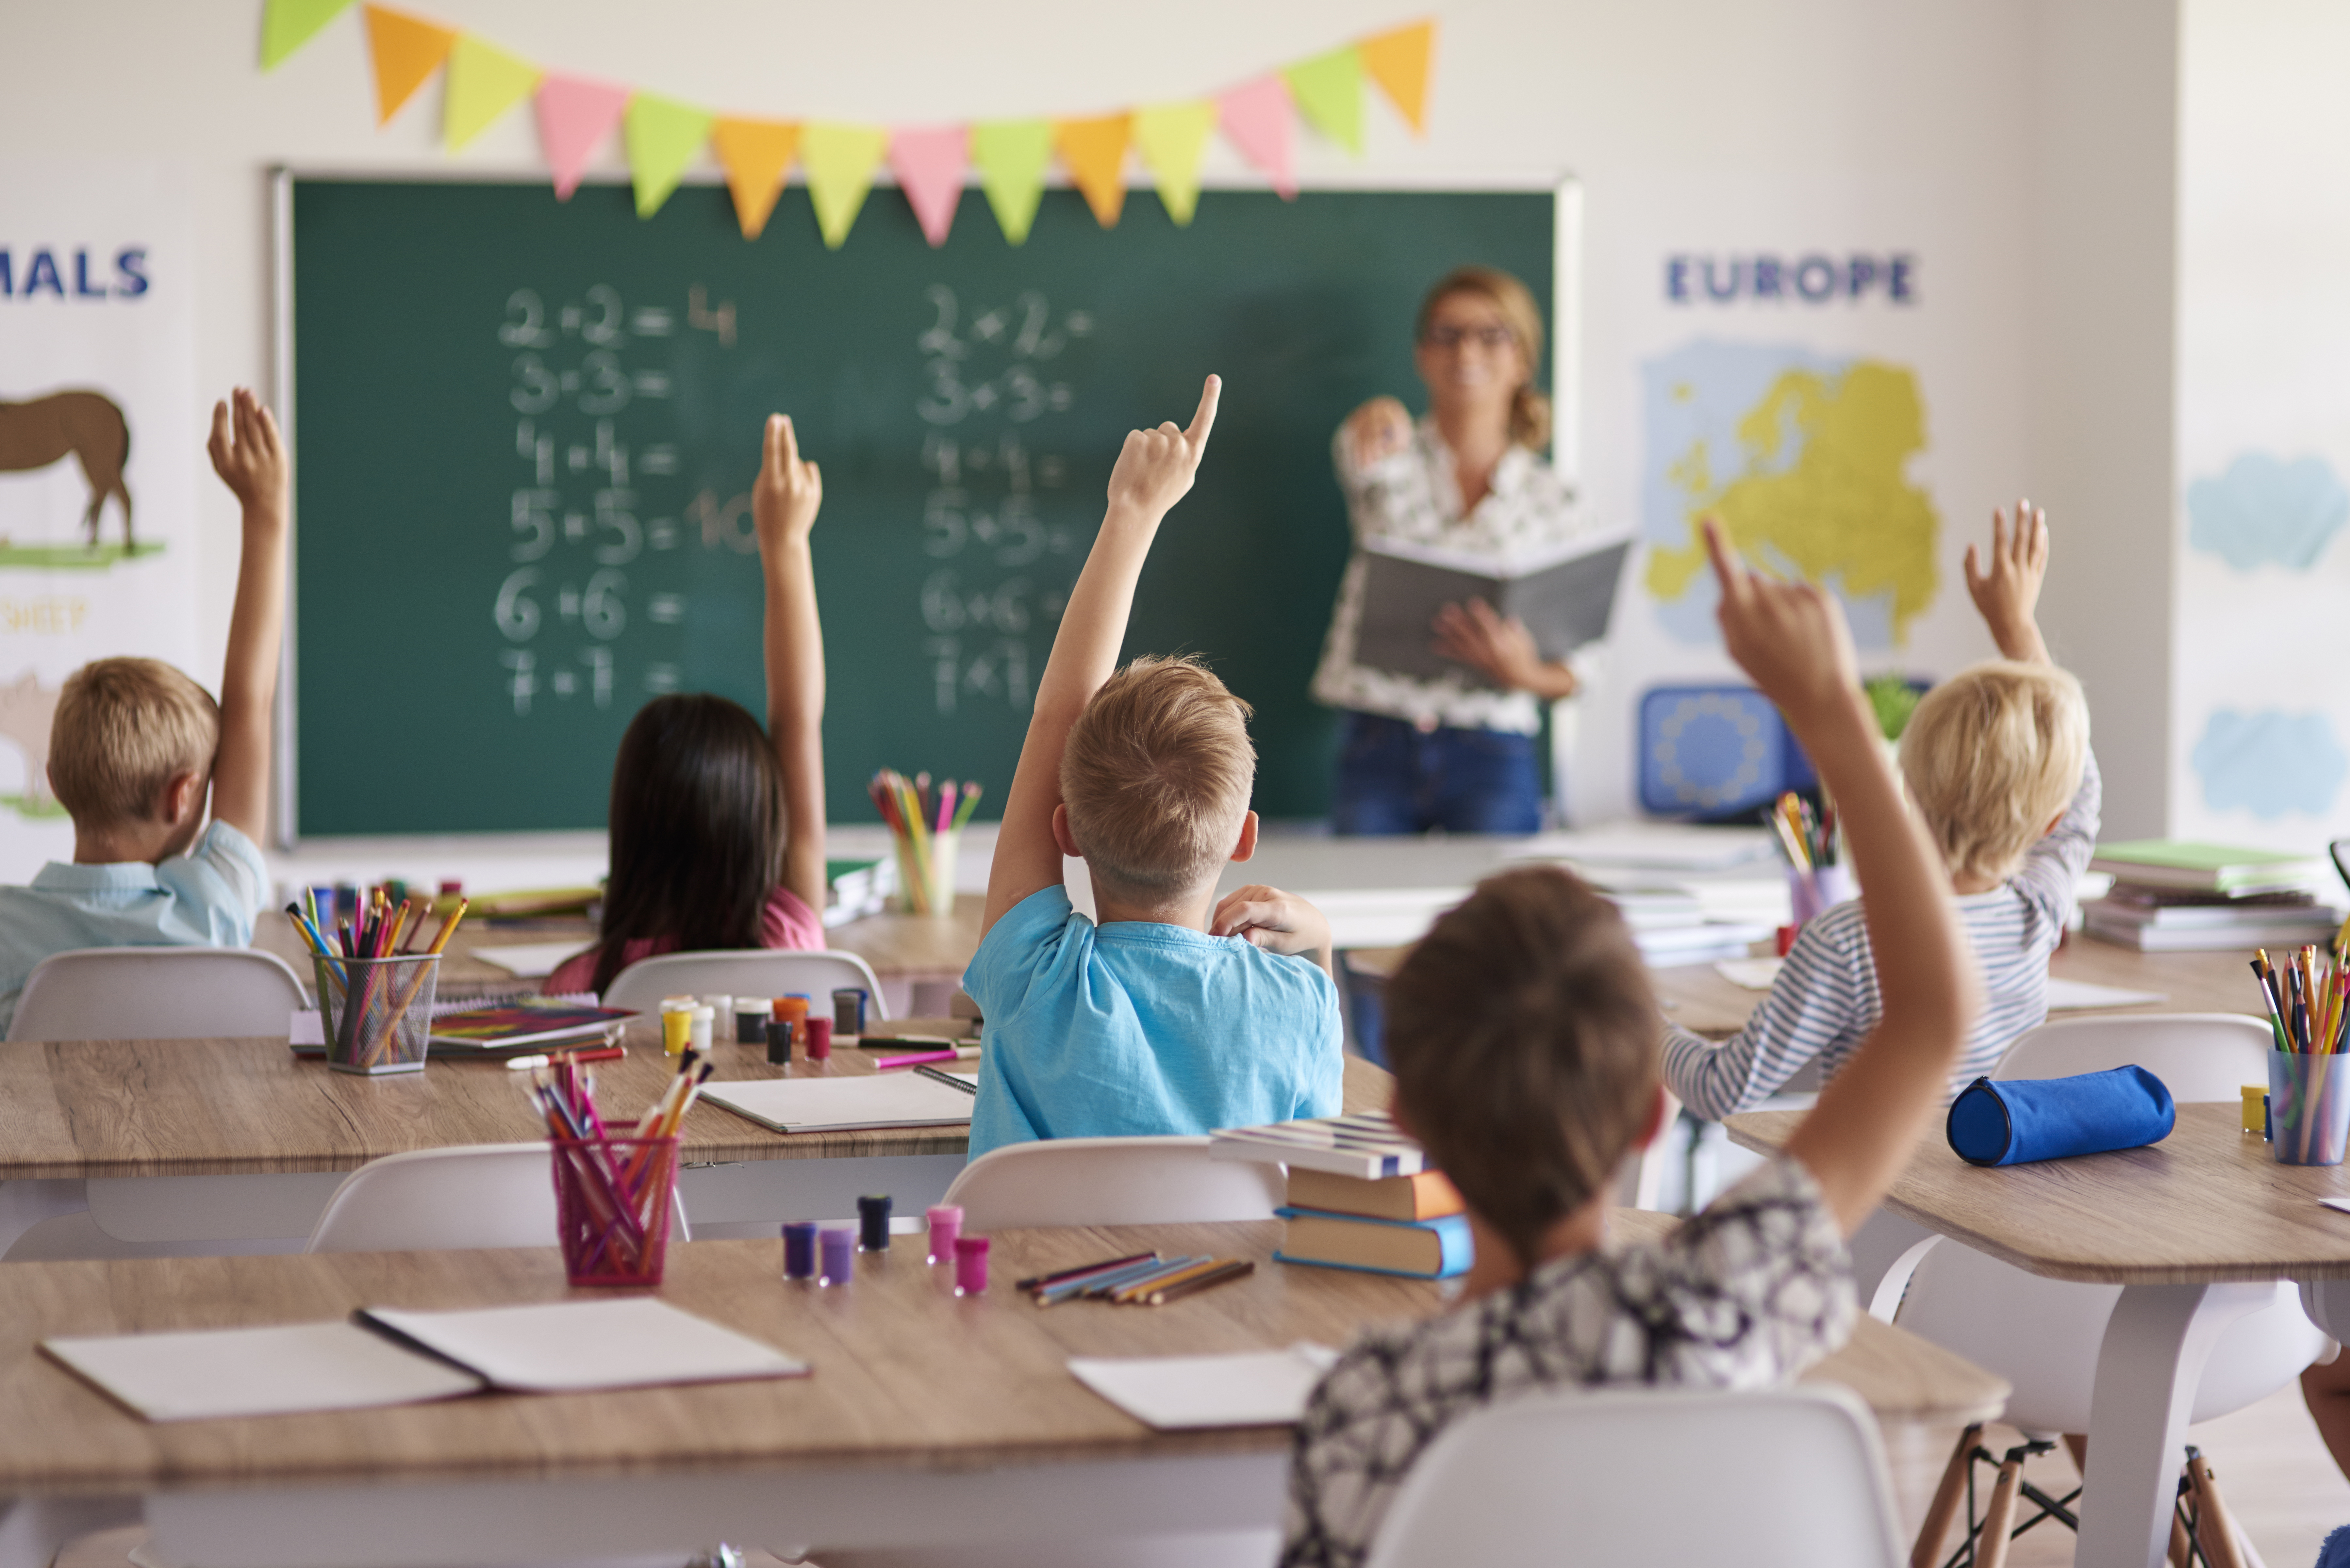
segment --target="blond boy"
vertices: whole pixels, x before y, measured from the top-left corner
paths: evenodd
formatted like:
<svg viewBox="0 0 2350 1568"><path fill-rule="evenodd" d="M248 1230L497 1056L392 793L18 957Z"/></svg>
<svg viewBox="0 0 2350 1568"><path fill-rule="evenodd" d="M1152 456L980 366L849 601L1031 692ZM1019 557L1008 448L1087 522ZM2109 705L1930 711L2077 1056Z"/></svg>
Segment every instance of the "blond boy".
<svg viewBox="0 0 2350 1568"><path fill-rule="evenodd" d="M26 981L42 960L66 950L115 946L246 945L270 879L256 842L265 829L271 752L271 712L285 611L288 462L274 418L249 390L238 388L230 402L216 404L208 451L216 472L242 504L242 555L219 703L169 663L145 659L98 659L68 678L56 711L47 765L49 785L75 824L75 859L45 867L28 887L0 887L0 1031L11 1021Z"/></svg>
<svg viewBox="0 0 2350 1568"><path fill-rule="evenodd" d="M1141 659L1113 673L1139 575L1161 519L1191 487L1212 424L1221 383L1209 377L1192 426L1129 433L1110 477L1106 517L1062 618L1008 798L992 866L981 946L962 981L984 1015L986 1043L971 1137L972 1157L1031 1138L1186 1133L1337 1112L1342 1058L1336 993L1327 969L1328 925L1306 900L1253 885L1216 900L1222 866L1251 857L1257 836L1246 706L1201 665L1187 659ZM1098 919L1074 911L1063 886L1063 856L1085 858Z"/></svg>
<svg viewBox="0 0 2350 1568"><path fill-rule="evenodd" d="M1884 998L1880 1022L1778 1158L1661 1241L1608 1247L1606 1224L1612 1174L1627 1153L1651 1140L1669 1109L1658 1081L1656 1008L1637 949L1610 905L1561 869L1534 867L1493 877L1418 944L1389 984L1387 1044L1396 1074L1394 1113L1462 1193L1476 1246L1459 1303L1422 1324L1367 1333L1320 1382L1295 1435L1282 1563L1285 1568L1357 1568L1412 1465L1451 1424L1483 1407L1536 1390L1604 1386L1756 1388L1783 1383L1843 1340L1857 1313L1845 1241L1880 1199L1926 1129L1974 1008L1963 938L1933 846L1907 815L1860 693L1840 613L1818 588L1754 581L1711 524L1707 538L1722 587L1721 617L1730 651L1784 714L1839 800L1863 888Z"/></svg>
<svg viewBox="0 0 2350 1568"><path fill-rule="evenodd" d="M2099 824L2100 778L2089 748L2089 714L2077 680L2054 664L2033 616L2050 552L2044 514L2020 502L2012 531L1997 513L1988 570L1970 545L1964 563L1970 591L2004 659L1965 670L1927 693L1900 739L1901 772L1916 807L1941 853L1985 990L1985 1004L1946 1085L1945 1099L1990 1069L2016 1037L2045 1019L2047 962L2067 927L2078 882L2093 853ZM1742 1032L1718 1043L1670 1026L1666 1045L1665 1081L1693 1114L1714 1120L1759 1105L1814 1057L1832 1077L1877 1023L1882 1012L1867 923L1859 902L1846 902L1807 922L1766 998Z"/></svg>

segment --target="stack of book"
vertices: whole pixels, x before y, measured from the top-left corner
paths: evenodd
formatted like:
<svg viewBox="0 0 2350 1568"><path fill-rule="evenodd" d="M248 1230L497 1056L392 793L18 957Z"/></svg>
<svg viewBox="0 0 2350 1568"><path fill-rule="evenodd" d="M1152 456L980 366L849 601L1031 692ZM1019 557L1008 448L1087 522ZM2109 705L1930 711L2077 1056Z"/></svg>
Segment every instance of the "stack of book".
<svg viewBox="0 0 2350 1568"><path fill-rule="evenodd" d="M1440 1173L1426 1168L1423 1152L1383 1115L1374 1113L1217 1132L1211 1140L1211 1158L1281 1162L1287 1167L1287 1203L1276 1211L1287 1227L1276 1261L1427 1278L1448 1278L1465 1272L1473 1256L1471 1234L1460 1195Z"/></svg>
<svg viewBox="0 0 2350 1568"><path fill-rule="evenodd" d="M2147 951L2220 950L2262 946L2290 947L2329 940L2344 919L2339 888L2325 859L2303 855L2160 840L2144 840L2101 846L2089 868L2116 877L2111 892L2082 906L2086 932L2111 943Z"/></svg>

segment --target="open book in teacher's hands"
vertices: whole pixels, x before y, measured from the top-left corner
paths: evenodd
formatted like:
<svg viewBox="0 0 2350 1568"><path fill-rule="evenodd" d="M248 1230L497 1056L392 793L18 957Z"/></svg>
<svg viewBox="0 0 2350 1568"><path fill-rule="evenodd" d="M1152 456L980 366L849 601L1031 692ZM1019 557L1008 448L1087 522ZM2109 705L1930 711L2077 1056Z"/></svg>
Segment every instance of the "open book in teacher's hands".
<svg viewBox="0 0 2350 1568"><path fill-rule="evenodd" d="M1610 529L1553 546L1499 556L1398 540L1367 541L1361 546L1366 566L1356 658L1359 665L1419 680L1455 676L1472 685L1491 687L1490 677L1434 651L1432 624L1443 607L1482 598L1501 616L1523 621L1543 659L1555 661L1607 635L1617 584L1631 545L1626 533Z"/></svg>

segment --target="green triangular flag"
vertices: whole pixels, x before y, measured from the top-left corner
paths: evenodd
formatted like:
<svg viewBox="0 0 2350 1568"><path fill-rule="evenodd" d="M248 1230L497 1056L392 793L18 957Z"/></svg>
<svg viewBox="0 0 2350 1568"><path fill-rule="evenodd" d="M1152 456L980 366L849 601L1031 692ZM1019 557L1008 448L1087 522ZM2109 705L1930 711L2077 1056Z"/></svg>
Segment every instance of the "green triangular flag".
<svg viewBox="0 0 2350 1568"><path fill-rule="evenodd" d="M1144 162L1152 172L1162 204L1177 227L1189 224L1194 213L1200 188L1198 170L1206 143L1218 120L1218 108L1213 99L1140 108L1134 113L1131 135Z"/></svg>
<svg viewBox="0 0 2350 1568"><path fill-rule="evenodd" d="M268 71L307 41L329 21L347 9L353 0L268 0L265 10L261 60L262 68Z"/></svg>
<svg viewBox="0 0 2350 1568"><path fill-rule="evenodd" d="M1025 241L1037 210L1053 147L1052 122L1040 119L982 123L971 128L968 157L980 174L983 188L1006 240L1015 246Z"/></svg>
<svg viewBox="0 0 2350 1568"><path fill-rule="evenodd" d="M873 172L887 151L888 132L880 128L810 121L803 130L799 149L802 167L823 238L828 248L837 249L844 243L870 187Z"/></svg>
<svg viewBox="0 0 2350 1568"><path fill-rule="evenodd" d="M625 119L625 142L633 180L637 212L640 219L652 216L675 189L685 168L700 151L707 139L714 117L709 112L681 102L639 91L629 99Z"/></svg>
<svg viewBox="0 0 2350 1568"><path fill-rule="evenodd" d="M446 74L443 135L446 150L453 154L534 90L541 75L537 67L471 35L461 35L451 49Z"/></svg>
<svg viewBox="0 0 2350 1568"><path fill-rule="evenodd" d="M1320 133L1358 156L1361 152L1361 76L1359 56L1351 44L1286 68L1283 73L1300 111Z"/></svg>

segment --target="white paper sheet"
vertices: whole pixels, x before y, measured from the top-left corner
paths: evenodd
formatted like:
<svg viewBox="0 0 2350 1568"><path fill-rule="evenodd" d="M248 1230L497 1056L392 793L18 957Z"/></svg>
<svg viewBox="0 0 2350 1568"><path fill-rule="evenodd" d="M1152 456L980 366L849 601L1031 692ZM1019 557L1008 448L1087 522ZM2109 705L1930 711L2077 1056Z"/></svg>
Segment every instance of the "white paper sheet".
<svg viewBox="0 0 2350 1568"><path fill-rule="evenodd" d="M149 1420L159 1422L383 1407L472 1394L484 1386L480 1378L406 1350L353 1322L329 1322L272 1327L47 1339L44 1350Z"/></svg>
<svg viewBox="0 0 2350 1568"><path fill-rule="evenodd" d="M1732 960L1717 962L1714 967L1721 975L1742 988L1753 991L1769 991L1785 961L1774 958Z"/></svg>
<svg viewBox="0 0 2350 1568"><path fill-rule="evenodd" d="M806 1365L758 1342L647 1296L598 1302L568 1302L453 1312L416 1312L371 1307L369 1317L480 1373L497 1387L520 1392L568 1392L797 1376L808 1372Z"/></svg>
<svg viewBox="0 0 2350 1568"><path fill-rule="evenodd" d="M704 1085L700 1097L782 1132L796 1132L897 1127L955 1126L970 1122L975 1096L907 1068L869 1076L715 1082Z"/></svg>
<svg viewBox="0 0 2350 1568"><path fill-rule="evenodd" d="M569 940L473 948L470 955L522 979L537 979L550 976L562 962L593 944Z"/></svg>
<svg viewBox="0 0 2350 1568"><path fill-rule="evenodd" d="M1510 852L1511 859L1563 859L1598 866L1638 867L1689 871L1721 870L1766 857L1773 853L1770 830L1759 827L1703 827L1627 820L1586 829L1544 833L1529 838Z"/></svg>
<svg viewBox="0 0 2350 1568"><path fill-rule="evenodd" d="M1098 1395L1157 1430L1293 1424L1301 1417L1313 1386L1336 1360L1338 1353L1324 1345L1303 1342L1282 1350L1254 1353L1129 1358L1071 1358L1069 1371Z"/></svg>
<svg viewBox="0 0 2350 1568"><path fill-rule="evenodd" d="M2047 987L2047 1006L2050 1012L2124 1007L2160 1002L2168 999L2166 993L2112 987L2051 976Z"/></svg>

